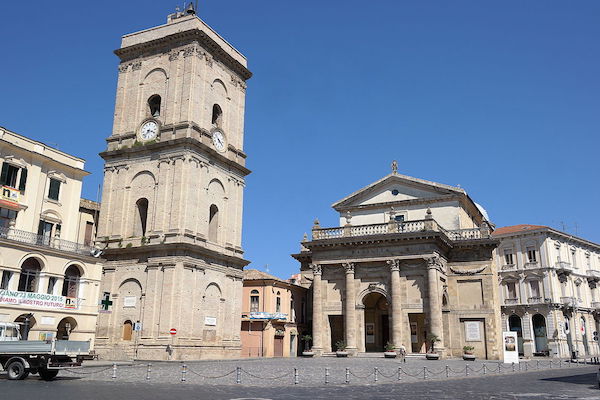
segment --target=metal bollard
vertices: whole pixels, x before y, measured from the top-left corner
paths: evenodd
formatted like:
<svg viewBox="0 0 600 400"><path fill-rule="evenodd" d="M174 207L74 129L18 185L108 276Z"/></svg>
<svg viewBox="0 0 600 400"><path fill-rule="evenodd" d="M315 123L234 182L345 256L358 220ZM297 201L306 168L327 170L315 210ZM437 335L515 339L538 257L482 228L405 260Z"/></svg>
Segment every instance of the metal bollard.
<svg viewBox="0 0 600 400"><path fill-rule="evenodd" d="M512 372L515 372L515 364L513 361L512 366Z"/></svg>
<svg viewBox="0 0 600 400"><path fill-rule="evenodd" d="M114 363L113 364L112 379L116 379L117 377L117 365L118 364Z"/></svg>
<svg viewBox="0 0 600 400"><path fill-rule="evenodd" d="M328 384L329 382L329 368L325 368L325 384Z"/></svg>
<svg viewBox="0 0 600 400"><path fill-rule="evenodd" d="M241 384L241 367L237 366L236 369L236 384Z"/></svg>
<svg viewBox="0 0 600 400"><path fill-rule="evenodd" d="M559 369L562 368L562 360L559 360Z"/></svg>
<svg viewBox="0 0 600 400"><path fill-rule="evenodd" d="M294 383L296 386L299 382L299 379L298 372L297 368L294 368Z"/></svg>
<svg viewBox="0 0 600 400"><path fill-rule="evenodd" d="M520 364L519 362L518 367L519 373L521 370L521 362Z"/></svg>
<svg viewBox="0 0 600 400"><path fill-rule="evenodd" d="M181 374L182 372L181 381L181 382L185 382L186 380L187 366L184 364L182 364L182 369Z"/></svg>
<svg viewBox="0 0 600 400"><path fill-rule="evenodd" d="M377 383L378 379L378 369L376 366L374 369L374 382Z"/></svg>
<svg viewBox="0 0 600 400"><path fill-rule="evenodd" d="M345 379L345 383L348 384L350 383L350 372L348 367L346 367Z"/></svg>
<svg viewBox="0 0 600 400"><path fill-rule="evenodd" d="M465 375L468 376L469 376L469 375L468 371L469 367L467 364L465 367Z"/></svg>
<svg viewBox="0 0 600 400"><path fill-rule="evenodd" d="M402 370L400 366L398 369L398 381L402 380L401 379L401 374Z"/></svg>
<svg viewBox="0 0 600 400"><path fill-rule="evenodd" d="M445 370L446 378L450 377L449 376L449 366L447 365L445 366Z"/></svg>
<svg viewBox="0 0 600 400"><path fill-rule="evenodd" d="M423 377L425 381L427 379L426 368L427 367L423 367Z"/></svg>
<svg viewBox="0 0 600 400"><path fill-rule="evenodd" d="M525 365L525 371L529 370L528 369L528 363L523 364Z"/></svg>
<svg viewBox="0 0 600 400"><path fill-rule="evenodd" d="M486 366L484 363L482 367L483 373L483 375L486 375Z"/></svg>
<svg viewBox="0 0 600 400"><path fill-rule="evenodd" d="M150 376L152 364L149 363L147 366L147 370L146 379L148 381L150 380Z"/></svg>

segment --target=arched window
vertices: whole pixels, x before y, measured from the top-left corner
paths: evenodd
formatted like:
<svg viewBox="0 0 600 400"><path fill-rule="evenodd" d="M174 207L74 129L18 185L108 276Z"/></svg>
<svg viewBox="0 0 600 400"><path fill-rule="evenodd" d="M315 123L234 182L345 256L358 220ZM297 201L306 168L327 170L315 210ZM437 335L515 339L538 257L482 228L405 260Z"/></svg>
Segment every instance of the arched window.
<svg viewBox="0 0 600 400"><path fill-rule="evenodd" d="M148 204L148 200L145 198L140 198L136 203L137 215L136 224L134 228L134 236L145 236L146 232L147 224Z"/></svg>
<svg viewBox="0 0 600 400"><path fill-rule="evenodd" d="M41 271L41 266L38 260L34 258L29 258L24 261L21 267L21 271L18 288L19 291L28 292L36 292L38 284L40 271Z"/></svg>
<svg viewBox="0 0 600 400"><path fill-rule="evenodd" d="M74 265L70 265L66 270L64 280L62 292L62 296L75 298L78 297L79 282L81 275L79 268Z"/></svg>
<svg viewBox="0 0 600 400"><path fill-rule="evenodd" d="M210 206L209 217L209 240L213 242L217 242L218 236L219 220L218 222L219 216L219 211L217 206L213 204Z"/></svg>
<svg viewBox="0 0 600 400"><path fill-rule="evenodd" d="M126 320L123 325L123 340L127 341L131 341L132 339L133 326L132 321L128 320Z"/></svg>
<svg viewBox="0 0 600 400"><path fill-rule="evenodd" d="M223 113L221 108L218 104L214 104L213 106L212 113L212 117L211 121L214 126L220 127L222 123L222 115Z"/></svg>
<svg viewBox="0 0 600 400"><path fill-rule="evenodd" d="M156 117L160 116L161 106L161 97L158 95L152 95L148 100L148 105L150 113L151 116Z"/></svg>
<svg viewBox="0 0 600 400"><path fill-rule="evenodd" d="M276 300L276 312L279 313L281 312L281 298L279 290L277 293Z"/></svg>
<svg viewBox="0 0 600 400"><path fill-rule="evenodd" d="M258 290L253 290L251 291L250 302L250 312L258 312L259 310L259 302L260 302L259 298L259 294Z"/></svg>

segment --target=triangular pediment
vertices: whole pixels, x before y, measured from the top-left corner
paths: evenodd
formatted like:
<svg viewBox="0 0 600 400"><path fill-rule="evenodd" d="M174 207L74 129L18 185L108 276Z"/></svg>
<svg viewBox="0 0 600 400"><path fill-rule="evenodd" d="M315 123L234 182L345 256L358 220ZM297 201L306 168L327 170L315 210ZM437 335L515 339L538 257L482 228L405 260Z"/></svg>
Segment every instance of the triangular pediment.
<svg viewBox="0 0 600 400"><path fill-rule="evenodd" d="M334 209L338 210L372 204L394 203L401 201L439 198L444 196L456 194L465 195L465 191L461 188L450 186L420 179L400 174L393 173L353 193L332 205Z"/></svg>

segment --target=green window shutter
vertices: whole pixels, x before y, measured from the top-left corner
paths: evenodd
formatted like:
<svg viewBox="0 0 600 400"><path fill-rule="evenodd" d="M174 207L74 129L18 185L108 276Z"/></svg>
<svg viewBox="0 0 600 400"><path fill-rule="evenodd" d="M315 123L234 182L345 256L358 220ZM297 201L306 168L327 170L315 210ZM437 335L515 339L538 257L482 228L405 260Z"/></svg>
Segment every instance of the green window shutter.
<svg viewBox="0 0 600 400"><path fill-rule="evenodd" d="M26 168L22 168L21 171L21 173L19 185L18 189L21 191L25 191L26 184L27 178L27 170Z"/></svg>
<svg viewBox="0 0 600 400"><path fill-rule="evenodd" d="M0 175L0 185L6 185L7 178L8 174L8 170L9 164L5 163L3 163Z"/></svg>

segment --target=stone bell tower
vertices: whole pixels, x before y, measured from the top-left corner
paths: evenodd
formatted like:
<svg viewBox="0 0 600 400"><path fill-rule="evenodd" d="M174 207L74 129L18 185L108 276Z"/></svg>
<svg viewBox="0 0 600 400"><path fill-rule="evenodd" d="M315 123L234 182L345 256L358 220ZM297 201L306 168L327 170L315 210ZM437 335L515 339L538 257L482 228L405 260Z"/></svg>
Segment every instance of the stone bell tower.
<svg viewBox="0 0 600 400"><path fill-rule="evenodd" d="M251 172L246 168L243 147L246 80L251 77L245 57L199 18L190 4L184 13L169 14L166 24L123 36L121 47L114 52L120 59L113 130L107 141L107 148L101 155L105 161L104 181L98 238L106 259L102 284L103 300L98 323L96 349L101 356L113 358L133 357L145 359L192 359L238 357L240 352L239 319L241 314L242 268L249 263L244 259L241 243L244 177ZM178 331L176 335L168 334L171 329Z"/></svg>

